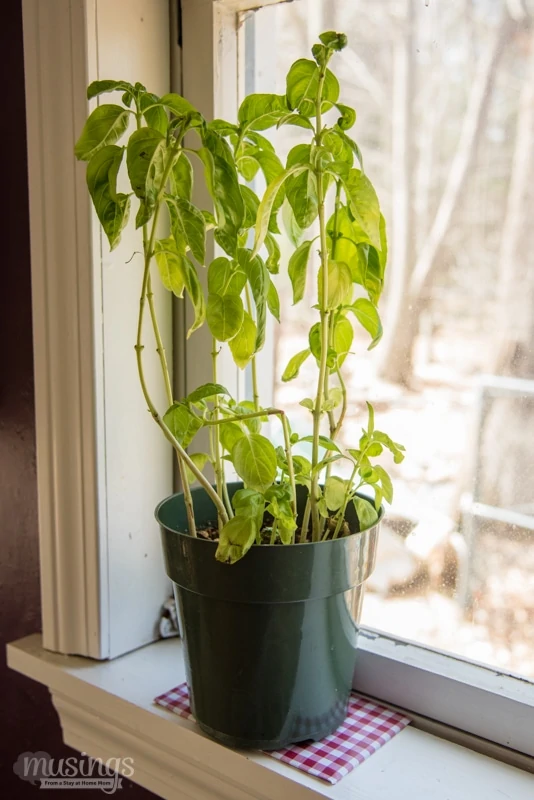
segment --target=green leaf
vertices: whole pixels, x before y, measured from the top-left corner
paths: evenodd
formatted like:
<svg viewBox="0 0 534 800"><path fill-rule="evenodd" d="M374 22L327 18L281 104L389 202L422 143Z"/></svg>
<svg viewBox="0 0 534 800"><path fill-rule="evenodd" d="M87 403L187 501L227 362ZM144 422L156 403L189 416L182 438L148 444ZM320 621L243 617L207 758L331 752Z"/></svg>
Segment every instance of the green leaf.
<svg viewBox="0 0 534 800"><path fill-rule="evenodd" d="M341 452L338 446L329 438L323 435L319 435L319 445L325 449L329 451ZM308 442L313 443L313 436L309 436L303 437L299 440L302 442Z"/></svg>
<svg viewBox="0 0 534 800"><path fill-rule="evenodd" d="M204 295L195 268L187 258L183 256L182 263L184 270L184 283L192 304L195 314L195 318L193 323L187 333L187 338L204 323L206 316L206 309Z"/></svg>
<svg viewBox="0 0 534 800"><path fill-rule="evenodd" d="M298 247L302 238L302 230L297 223L292 209L288 202L285 202L282 207L282 217L285 230L289 240L294 247Z"/></svg>
<svg viewBox="0 0 534 800"><path fill-rule="evenodd" d="M258 351L262 348L265 340L266 320L266 311L267 295L269 284L269 274L262 260L259 256L253 256L250 250L241 247L238 252L238 263L247 276L255 304L256 312L256 323L257 329L255 350Z"/></svg>
<svg viewBox="0 0 534 800"><path fill-rule="evenodd" d="M279 176L284 170L282 163L276 154L271 150L263 146L263 149L258 150L255 157L259 164L264 176L265 180L267 186ZM283 186L274 199L271 210L271 214L269 222L269 230L274 233L279 233L276 222L276 216L279 209L282 205L285 195ZM263 139L259 134L247 133L250 139L253 135L256 140L259 137ZM265 140L268 145L269 143Z"/></svg>
<svg viewBox="0 0 534 800"><path fill-rule="evenodd" d="M279 323L280 321L280 302L278 293L275 285L269 277L268 282L268 287L266 299L267 305L271 314L272 314Z"/></svg>
<svg viewBox="0 0 534 800"><path fill-rule="evenodd" d="M337 103L336 107L342 116L338 119L337 124L340 129L344 131L350 129L355 124L356 120L356 113L354 109L345 105Z"/></svg>
<svg viewBox="0 0 534 800"><path fill-rule="evenodd" d="M211 460L209 455L207 453L199 452L197 453L188 454L190 458L199 470L202 471L207 463ZM186 465L186 472L189 483L194 483L197 479Z"/></svg>
<svg viewBox="0 0 534 800"><path fill-rule="evenodd" d="M282 117L281 117L277 124L277 129L284 125L291 125L304 128L311 130L315 130L314 129L313 125L308 118L297 113L289 113Z"/></svg>
<svg viewBox="0 0 534 800"><path fill-rule="evenodd" d="M265 500L264 495L254 490L244 488L236 491L233 496L232 500L232 504L235 511L236 515L244 517L251 517L256 519L260 516L260 522L264 512Z"/></svg>
<svg viewBox="0 0 534 800"><path fill-rule="evenodd" d="M185 267L183 263L184 259L182 255L177 251L175 243L173 239L168 238L156 241L154 252L156 261L163 286L178 297L182 297L185 284Z"/></svg>
<svg viewBox="0 0 534 800"><path fill-rule="evenodd" d="M329 260L328 265L328 292L325 304L323 297L323 266L320 267L318 273L318 294L320 306L325 305L326 309L332 310L343 304L351 294L352 290L352 278L350 269L345 262Z"/></svg>
<svg viewBox="0 0 534 800"><path fill-rule="evenodd" d="M302 230L308 228L316 218L318 213L318 203L317 182L310 163L311 146L303 144L295 147L288 153L287 165L288 169L301 163L306 169L301 174L289 177L286 186L286 196L292 208L297 223Z"/></svg>
<svg viewBox="0 0 534 800"><path fill-rule="evenodd" d="M225 395L230 396L230 394L226 388L220 384L216 383L208 383L202 385L189 394L185 399L187 402L195 404L206 399L221 395Z"/></svg>
<svg viewBox="0 0 534 800"><path fill-rule="evenodd" d="M343 506L348 486L348 482L336 476L329 476L325 482L324 495L327 506L330 511L336 511Z"/></svg>
<svg viewBox="0 0 534 800"><path fill-rule="evenodd" d="M245 155L239 157L236 161L237 168L245 180L249 182L253 180L259 169L259 162L251 155Z"/></svg>
<svg viewBox="0 0 534 800"><path fill-rule="evenodd" d="M311 354L311 349L306 349L301 351L291 358L282 376L282 381L287 382L296 378L302 365Z"/></svg>
<svg viewBox="0 0 534 800"><path fill-rule="evenodd" d="M120 242L121 232L127 223L129 215L130 203L130 196L116 193L116 183L117 173L123 157L124 149L115 145L110 145L103 148L95 154L88 164L86 176L88 188L99 220L109 241L110 249L113 250Z"/></svg>
<svg viewBox="0 0 534 800"><path fill-rule="evenodd" d="M369 179L359 169L352 169L349 173L349 177L344 181L344 185L351 211L355 221L367 238L368 243L372 244L377 250L381 250L380 223L380 210L377 195Z"/></svg>
<svg viewBox="0 0 534 800"><path fill-rule="evenodd" d="M220 537L216 553L216 559L223 563L233 564L240 560L248 551L254 542L258 531L257 523L255 519L247 516L235 516L226 523L221 530Z"/></svg>
<svg viewBox="0 0 534 800"><path fill-rule="evenodd" d="M188 246L195 258L201 265L205 262L205 230L206 226L204 218L200 210L186 199L178 197L176 198L166 197L170 215L172 232L178 249L185 253Z"/></svg>
<svg viewBox="0 0 534 800"><path fill-rule="evenodd" d="M116 90L133 92L133 86L129 83L122 81L108 80L103 80L94 81L87 87L87 99L89 100L103 93L104 93Z"/></svg>
<svg viewBox="0 0 534 800"><path fill-rule="evenodd" d="M294 470L295 474L302 475L310 475L311 471L311 463L308 459L303 456L299 455L295 455L293 458Z"/></svg>
<svg viewBox="0 0 534 800"><path fill-rule="evenodd" d="M141 206L142 210L136 221L138 227L148 222L154 210L164 171L165 164L166 142L165 138L159 131L149 128L141 128L133 133L130 137L127 148L127 166L130 182L135 195L145 201Z"/></svg>
<svg viewBox="0 0 534 800"><path fill-rule="evenodd" d="M386 500L391 504L393 501L393 487L391 479L389 475L384 468L379 465L375 465L374 469L378 476L380 480L383 495Z"/></svg>
<svg viewBox="0 0 534 800"><path fill-rule="evenodd" d="M191 442L200 428L203 426L202 420L192 413L187 406L182 403L175 403L168 409L163 418L163 420L173 435L183 447L187 447Z"/></svg>
<svg viewBox="0 0 534 800"><path fill-rule="evenodd" d="M371 336L372 341L368 349L373 349L381 339L383 331L382 326L378 312L376 308L370 301L365 298L359 298L349 307L360 323Z"/></svg>
<svg viewBox="0 0 534 800"><path fill-rule="evenodd" d="M335 322L334 333L334 339L333 343L334 349L337 355L337 367L340 368L344 362L351 348L354 334L353 328L351 322L342 316Z"/></svg>
<svg viewBox="0 0 534 800"><path fill-rule="evenodd" d="M247 487L263 493L273 482L276 476L277 462L275 448L269 440L260 434L253 433L238 440L233 449L231 455L235 470Z"/></svg>
<svg viewBox="0 0 534 800"><path fill-rule="evenodd" d="M209 328L213 336L219 341L224 342L233 338L237 333L242 325L244 312L242 300L239 296L227 294L221 295L211 293L208 295L207 312L206 317Z"/></svg>
<svg viewBox="0 0 534 800"><path fill-rule="evenodd" d="M336 51L340 51L346 47L348 42L346 34L332 31L328 31L319 35L319 38L322 43L330 49Z"/></svg>
<svg viewBox="0 0 534 800"><path fill-rule="evenodd" d="M268 231L270 217L276 197L279 191L288 177L302 173L307 168L299 164L284 171L273 181L269 184L259 205L257 217L253 255L257 255L263 244Z"/></svg>
<svg viewBox="0 0 534 800"><path fill-rule="evenodd" d="M310 398L305 398L299 402L299 405L311 411L313 411L315 406L314 400Z"/></svg>
<svg viewBox="0 0 534 800"><path fill-rule="evenodd" d="M378 515L373 505L368 500L355 496L353 500L359 523L360 531L364 531L372 527L378 521Z"/></svg>
<svg viewBox="0 0 534 800"><path fill-rule="evenodd" d="M221 119L215 119L207 123L207 128L215 131L223 136L228 136L235 133L238 133L239 129L237 125L233 124Z"/></svg>
<svg viewBox="0 0 534 800"><path fill-rule="evenodd" d="M309 240L302 243L293 253L290 258L288 266L288 272L293 288L293 305L297 304L304 297L306 281L307 269L311 247L314 240Z"/></svg>
<svg viewBox="0 0 534 800"><path fill-rule="evenodd" d="M372 405L367 400L366 403L368 410L368 423L367 432L370 437L374 433L374 409Z"/></svg>
<svg viewBox="0 0 534 800"><path fill-rule="evenodd" d="M98 107L91 113L85 124L81 134L75 146L74 152L77 159L88 161L100 150L105 146L112 145L120 139L128 127L130 112L122 107L117 105L106 104Z"/></svg>
<svg viewBox="0 0 534 800"><path fill-rule="evenodd" d="M373 439L381 443L387 447L393 455L394 461L397 464L403 462L405 448L400 444L393 441L391 439L388 435L380 431L374 431L373 435Z"/></svg>
<svg viewBox="0 0 534 800"><path fill-rule="evenodd" d="M190 201L192 196L193 182L193 172L191 163L185 154L181 154L173 166L170 177L172 194L177 195L182 198Z"/></svg>
<svg viewBox="0 0 534 800"><path fill-rule="evenodd" d="M169 120L165 109L161 104L157 96L150 93L140 94L139 101L139 105L142 112L149 127L158 131L164 135L166 135L169 124Z"/></svg>
<svg viewBox="0 0 534 800"><path fill-rule="evenodd" d="M259 199L254 191L247 186L240 183L240 189L244 203L245 214L243 223L243 227L247 229L252 227L255 223L256 218L259 205Z"/></svg>
<svg viewBox="0 0 534 800"><path fill-rule="evenodd" d="M197 114L198 112L192 104L179 95L174 93L170 93L161 97L159 101L162 105L166 107L177 117L185 117L191 114Z"/></svg>
<svg viewBox="0 0 534 800"><path fill-rule="evenodd" d="M319 473L329 465L338 461L346 457L339 453L333 456L329 456L321 460L311 471L312 475L318 473Z"/></svg>
<svg viewBox="0 0 534 800"><path fill-rule="evenodd" d="M300 106L300 112L310 117L315 111L314 105L319 83L319 69L315 62L307 59L299 59L291 66L286 79L286 95L289 108L294 109ZM330 70L326 70L326 75L324 83L322 98L332 103L337 102L339 95L339 84L336 78ZM304 106L301 102L306 99L312 101Z"/></svg>
<svg viewBox="0 0 534 800"><path fill-rule="evenodd" d="M223 448L228 452L231 453L235 445L245 434L243 428L239 423L231 421L226 421L218 426L219 430L219 439Z"/></svg>
<svg viewBox="0 0 534 800"><path fill-rule="evenodd" d="M198 155L204 164L206 183L214 204L218 226L225 234L227 252L233 256L237 247L237 238L238 232L242 225L244 218L245 209L235 166L231 164L223 157L217 154L213 155L207 147L203 147L198 150Z"/></svg>
<svg viewBox="0 0 534 800"><path fill-rule="evenodd" d="M255 322L247 311L244 311L242 326L234 338L230 340L229 345L234 361L239 368L243 369L247 366L255 352L255 346L257 331Z"/></svg>
<svg viewBox="0 0 534 800"><path fill-rule="evenodd" d="M281 96L274 94L250 94L243 101L238 112L238 119L241 124L242 131L250 128L257 131L264 130L273 126L283 115L287 114L288 109L285 96Z"/></svg>
<svg viewBox="0 0 534 800"><path fill-rule="evenodd" d="M265 239L265 243L268 253L268 257L265 262L266 267L271 274L277 274L279 271L280 255L281 257L280 248L278 243L272 234L268 233Z"/></svg>
<svg viewBox="0 0 534 800"><path fill-rule="evenodd" d="M225 257L218 257L212 261L208 268L208 292L222 296L227 295L240 295L247 281L247 274L240 268L236 262L232 262Z"/></svg>

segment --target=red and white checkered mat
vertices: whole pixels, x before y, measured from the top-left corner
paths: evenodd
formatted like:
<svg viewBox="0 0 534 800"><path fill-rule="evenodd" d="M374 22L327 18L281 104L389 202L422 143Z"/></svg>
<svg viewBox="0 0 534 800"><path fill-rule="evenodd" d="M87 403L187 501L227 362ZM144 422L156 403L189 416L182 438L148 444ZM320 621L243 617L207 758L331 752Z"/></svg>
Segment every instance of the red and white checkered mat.
<svg viewBox="0 0 534 800"><path fill-rule="evenodd" d="M266 751L266 754L332 784L336 783L375 752L409 724L409 718L356 694L352 694L349 703L348 715L336 731L318 742L306 742L274 751ZM189 704L188 685L184 683L155 698L154 702L187 719L194 720Z"/></svg>

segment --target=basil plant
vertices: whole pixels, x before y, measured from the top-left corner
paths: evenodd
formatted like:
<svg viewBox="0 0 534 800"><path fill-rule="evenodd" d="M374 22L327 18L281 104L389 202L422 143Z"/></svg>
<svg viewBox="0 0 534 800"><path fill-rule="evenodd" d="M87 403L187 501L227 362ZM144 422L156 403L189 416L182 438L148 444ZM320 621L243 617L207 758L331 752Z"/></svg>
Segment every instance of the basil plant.
<svg viewBox="0 0 534 800"><path fill-rule="evenodd" d="M393 489L388 473L373 460L387 448L398 464L403 458L403 447L375 428L372 405L358 445L345 450L337 443L349 403L342 370L352 348L354 320L370 335L370 350L383 335L377 306L383 287L387 253L386 228L375 191L364 171L360 150L348 132L356 122L355 110L339 102L339 82L328 66L335 53L346 46L346 35L327 31L312 49L313 59L298 59L288 71L285 95L253 94L243 99L236 122L208 121L184 98L174 93L158 97L139 84L110 80L92 82L88 89L88 99L112 91L122 92L122 104L101 104L90 114L75 148L76 157L87 162L87 185L101 224L113 250L129 220L132 199L135 206L135 226L142 231L144 262L135 350L141 387L151 416L176 451L191 535L197 535L190 483L198 481L212 500L218 514L218 560L234 564L255 544L315 542L350 534L345 518L348 503L354 503L361 531L375 524L383 499L392 502ZM300 402L310 413L310 434L302 437L293 432L283 409L262 407L257 389L257 355L264 345L267 313L279 320L279 297L271 276L279 271L281 260L278 239L283 224L294 247L287 266L295 304L303 301L314 251L320 259L308 348L291 357L281 380L292 381L307 358L318 364L315 395ZM165 288L192 305L195 317L187 336L206 324L212 336L213 381L176 400L174 395L153 301L152 281L157 271ZM239 369L252 368L253 400L237 401L217 380L217 360L223 346L228 346ZM163 411L155 407L143 370L145 324L153 328L168 407ZM291 149L284 166L264 131L287 124L302 130L302 142ZM197 160L213 204L209 211L193 203L193 161ZM276 418L283 434L283 447L275 447L261 431L268 418ZM230 498L224 473L229 462L245 486ZM208 427L210 447L208 452L194 452L195 435ZM207 264L206 236L213 236L221 254ZM125 163L131 191L124 193L117 189L117 178ZM330 474L335 461L349 462L349 479ZM249 185L260 171L267 187L260 198ZM303 487L307 499L302 517L297 515L297 484ZM311 443L311 458L292 452L300 442ZM214 486L202 472L208 463L214 469ZM160 239L163 218L170 233Z"/></svg>

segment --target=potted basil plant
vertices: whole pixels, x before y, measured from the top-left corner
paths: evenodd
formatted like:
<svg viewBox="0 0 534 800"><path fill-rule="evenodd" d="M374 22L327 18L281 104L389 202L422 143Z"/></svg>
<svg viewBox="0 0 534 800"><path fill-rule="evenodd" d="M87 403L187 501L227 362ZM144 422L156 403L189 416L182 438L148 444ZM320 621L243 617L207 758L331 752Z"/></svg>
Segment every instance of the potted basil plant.
<svg viewBox="0 0 534 800"><path fill-rule="evenodd" d="M87 161L87 185L101 224L113 249L128 221L132 198L136 206L135 226L142 231L144 261L135 351L141 387L149 412L177 454L182 492L164 500L155 511L162 533L167 572L174 584L181 620L192 709L202 730L231 746L273 749L304 739L320 739L336 728L345 716L354 668L363 583L373 569L383 500L391 502L393 490L387 471L373 460L387 448L400 463L405 449L376 428L371 404L360 439L347 449L338 444L349 401L343 372L353 343L353 322L364 327L374 348L383 333L377 307L383 286L387 252L386 231L375 190L364 171L360 150L348 132L357 119L353 109L339 102L339 83L328 64L347 43L346 35L326 31L312 49L313 59L298 59L288 71L285 95L253 94L243 99L236 122L208 121L184 98L174 93L158 97L139 84L108 80L91 83L87 97L120 90L122 104L100 104L90 115L74 150L77 158ZM295 434L283 409L262 406L257 389L258 356L264 343L267 313L279 320L279 298L272 278L282 265L278 237L283 224L294 247L287 268L295 304L303 301L314 252L320 257L308 347L290 358L281 379L294 381L307 358L318 364L315 394L300 403L310 412L310 435ZM152 283L156 270L165 288L191 303L195 317L188 336L206 323L212 336L212 381L175 399L153 301ZM238 368L250 367L254 391L251 400L236 400L217 379L220 348L229 347ZM144 372L145 327L153 328L168 408L156 409ZM265 132L287 124L302 130L302 142L291 149L284 166ZM193 167L198 161L214 205L208 211L193 203ZM201 429L209 430L209 452L195 452L194 439ZM118 192L117 178L125 160L131 193ZM206 264L206 236L214 236L220 255ZM279 426L281 446L275 447L261 426ZM260 198L249 185L259 172L267 187ZM333 466L348 465L347 478L334 474ZM161 220L165 219L171 233L161 238ZM226 481L230 466L241 482ZM208 464L214 474L213 484L203 473Z"/></svg>

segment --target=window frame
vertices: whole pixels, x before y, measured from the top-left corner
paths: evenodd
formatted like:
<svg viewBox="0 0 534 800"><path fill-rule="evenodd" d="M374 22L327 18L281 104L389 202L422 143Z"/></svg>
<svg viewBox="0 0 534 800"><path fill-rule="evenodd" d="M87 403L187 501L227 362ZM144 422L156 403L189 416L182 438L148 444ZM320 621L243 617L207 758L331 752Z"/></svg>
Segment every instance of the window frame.
<svg viewBox="0 0 534 800"><path fill-rule="evenodd" d="M98 300L103 260L102 243L89 207L83 168L73 162L71 145L87 114L84 92L95 63L98 41L93 27L100 0L57 0L39 16L39 0L23 0L27 101L35 363L39 516L44 647L59 652L107 659L125 651L125 644L110 643L110 527L104 500L113 483L104 449L106 388L98 362L102 322ZM528 698L531 682L364 628L354 687L360 691L534 757L534 698ZM175 75L180 71L183 93L208 116L236 116L240 63L238 43L239 12L284 0L182 0L181 53L176 49L176 30L171 31ZM184 346L187 319L182 307L176 312L174 331L175 377L180 393L211 378L206 372L207 334L201 331ZM166 0L112 0L122 4L124 15L138 13L142 5L150 26L153 11L167 5ZM242 376L230 362L221 365L222 381L235 393L242 391ZM55 95L53 112L40 100ZM54 182L46 179L53 169L59 177ZM66 43L58 58L57 48L62 40ZM147 643L141 636L133 647ZM92 304L82 302L91 296Z"/></svg>

